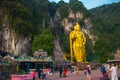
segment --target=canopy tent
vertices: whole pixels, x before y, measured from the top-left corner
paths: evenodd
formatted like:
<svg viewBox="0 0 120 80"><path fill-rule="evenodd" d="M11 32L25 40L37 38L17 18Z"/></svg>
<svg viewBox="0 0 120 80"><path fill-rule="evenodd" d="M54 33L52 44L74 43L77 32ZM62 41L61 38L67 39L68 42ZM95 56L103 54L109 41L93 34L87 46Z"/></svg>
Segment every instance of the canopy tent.
<svg viewBox="0 0 120 80"><path fill-rule="evenodd" d="M114 64L119 67L120 67L120 59L112 59L114 60L109 60L106 62L110 64Z"/></svg>

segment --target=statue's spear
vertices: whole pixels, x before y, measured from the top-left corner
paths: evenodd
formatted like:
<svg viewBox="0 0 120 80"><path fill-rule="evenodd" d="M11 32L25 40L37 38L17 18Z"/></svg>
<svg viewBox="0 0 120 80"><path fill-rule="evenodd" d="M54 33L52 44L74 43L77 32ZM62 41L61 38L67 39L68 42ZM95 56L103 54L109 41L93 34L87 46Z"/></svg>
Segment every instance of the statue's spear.
<svg viewBox="0 0 120 80"><path fill-rule="evenodd" d="M72 37L71 39L72 31L70 34L70 51L71 59L71 63L73 63L73 55L72 44Z"/></svg>

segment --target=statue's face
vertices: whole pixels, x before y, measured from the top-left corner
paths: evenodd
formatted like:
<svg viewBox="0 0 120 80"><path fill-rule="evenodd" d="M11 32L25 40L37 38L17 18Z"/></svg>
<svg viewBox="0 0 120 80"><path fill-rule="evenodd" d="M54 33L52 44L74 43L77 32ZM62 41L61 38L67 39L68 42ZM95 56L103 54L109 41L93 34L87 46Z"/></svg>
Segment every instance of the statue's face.
<svg viewBox="0 0 120 80"><path fill-rule="evenodd" d="M74 30L80 31L80 27L77 23L74 28Z"/></svg>

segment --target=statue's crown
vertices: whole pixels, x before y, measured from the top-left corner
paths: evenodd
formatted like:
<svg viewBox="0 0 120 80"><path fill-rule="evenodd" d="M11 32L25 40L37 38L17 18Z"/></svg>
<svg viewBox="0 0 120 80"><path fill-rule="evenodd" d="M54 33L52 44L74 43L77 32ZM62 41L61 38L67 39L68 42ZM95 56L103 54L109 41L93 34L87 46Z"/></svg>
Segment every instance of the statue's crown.
<svg viewBox="0 0 120 80"><path fill-rule="evenodd" d="M79 26L78 21L74 27L74 30L80 30L80 24Z"/></svg>

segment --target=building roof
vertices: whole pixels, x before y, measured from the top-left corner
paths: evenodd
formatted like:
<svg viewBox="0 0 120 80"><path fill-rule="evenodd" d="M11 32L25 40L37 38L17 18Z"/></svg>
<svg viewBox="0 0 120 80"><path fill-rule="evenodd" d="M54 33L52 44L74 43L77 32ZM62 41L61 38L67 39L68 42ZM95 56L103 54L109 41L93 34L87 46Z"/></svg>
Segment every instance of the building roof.
<svg viewBox="0 0 120 80"><path fill-rule="evenodd" d="M49 57L42 59L44 58L38 58L30 57L26 58L22 57L24 58L18 57L20 58L14 59L14 61L19 62L53 62L53 60Z"/></svg>
<svg viewBox="0 0 120 80"><path fill-rule="evenodd" d="M108 60L107 63L114 62L120 62L120 59L114 59L112 60Z"/></svg>

